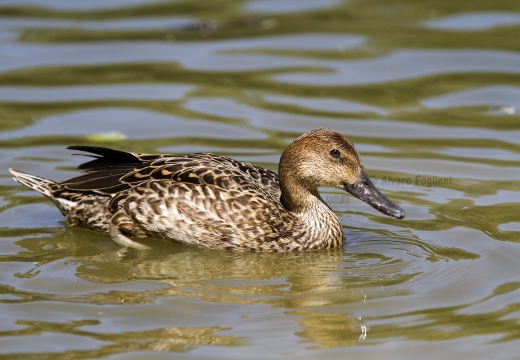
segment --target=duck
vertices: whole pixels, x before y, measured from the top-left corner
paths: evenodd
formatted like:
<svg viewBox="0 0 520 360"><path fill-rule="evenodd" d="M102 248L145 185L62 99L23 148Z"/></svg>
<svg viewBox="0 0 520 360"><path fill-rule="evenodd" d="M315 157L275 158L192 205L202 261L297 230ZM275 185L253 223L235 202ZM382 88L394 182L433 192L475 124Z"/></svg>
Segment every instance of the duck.
<svg viewBox="0 0 520 360"><path fill-rule="evenodd" d="M365 202L383 214L399 219L406 217L404 210L382 194L375 186L367 174L358 152L352 143L339 132L320 127L307 132L295 139L281 155L277 173L256 165L209 153L177 154L144 154L86 145L69 146L68 149L84 152L93 159L78 166L83 173L67 181L59 182L32 175L10 168L14 180L48 197L66 218L68 224L108 233L113 241L121 246L143 249L150 248L142 242L144 238L161 238L185 244L217 249L244 251L303 251L336 248L344 244L342 223L320 195L318 188L323 186L336 187Z"/></svg>

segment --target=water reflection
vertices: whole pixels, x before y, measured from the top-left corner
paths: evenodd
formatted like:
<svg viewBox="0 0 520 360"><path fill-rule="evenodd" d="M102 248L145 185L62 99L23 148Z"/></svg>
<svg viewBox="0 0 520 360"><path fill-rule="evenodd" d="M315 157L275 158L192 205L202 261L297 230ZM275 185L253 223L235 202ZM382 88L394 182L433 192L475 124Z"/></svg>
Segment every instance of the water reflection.
<svg viewBox="0 0 520 360"><path fill-rule="evenodd" d="M520 336L520 330L515 319L509 317L520 309L520 304L512 298L520 294L520 282L502 284L494 289L490 295L470 303L451 307L435 308L401 314L400 316L414 318L415 324L403 327L394 327L390 325L384 324L388 317L379 318L371 328L372 332L377 333L379 337L397 338L404 335L414 340L426 340L453 339L465 337L468 332L475 333L479 335L496 335L499 328L501 333L499 337L493 336L488 338L488 342L503 342L511 340L517 340ZM508 306L497 309L490 309L482 304L496 303L497 297L507 294L510 301ZM484 322L489 326L474 329L475 325Z"/></svg>
<svg viewBox="0 0 520 360"><path fill-rule="evenodd" d="M47 282L44 289L36 283L23 285L26 289L4 288L3 293L11 297L1 302L15 304L39 300L129 307L124 312L132 312L131 306L155 303L161 299L197 298L208 304L264 305L283 309L288 316L297 316L298 324L305 329L295 334L310 342L308 346L329 347L355 345L367 335L365 325L349 308L349 304L358 304L368 300L385 299L410 295L405 285L421 274L419 254L443 258L465 259L464 251L459 249L459 257L455 251L425 244L414 239L409 239L414 245L403 237L396 243L386 243L386 255L371 252L372 249L381 249L389 235L382 231L371 236L355 232L351 235L356 241L346 248L352 252L347 255L343 249L320 252L297 254L239 254L193 248L157 241L150 252L123 250L113 244L103 235L94 243L89 230L69 228L53 237L26 238L15 243L28 250L26 256L12 255L4 260L29 262L31 268L18 275L22 280L41 276L41 271L49 272L58 267L72 271L70 279L56 284ZM178 350L184 337L158 341L153 349ZM209 334L217 330L205 329L172 329L180 332ZM372 326L367 332L384 336L386 329ZM207 341L228 341L227 337L214 339L201 340L202 345ZM83 280L79 287L71 283L76 277ZM34 265L35 258L29 254L41 254L41 259ZM160 334L169 334L170 329L158 329ZM409 252L416 245L417 253ZM151 345L140 344L152 350ZM96 332L95 338L104 337ZM187 342L195 340L188 336ZM94 336L85 333L81 336Z"/></svg>
<svg viewBox="0 0 520 360"><path fill-rule="evenodd" d="M303 318L298 323L305 329L295 334L305 339L309 342L308 346L310 349L345 346L353 346L358 345L360 341L365 340L364 336L365 334L363 328L358 319L352 318L352 314L339 313L314 312L310 311L304 312L300 311L296 311L290 314L298 315Z"/></svg>
<svg viewBox="0 0 520 360"><path fill-rule="evenodd" d="M484 13L464 13L428 21L425 23L429 28L457 31L476 31L490 29L494 27L516 25L520 24L520 14L511 12L486 12Z"/></svg>
<svg viewBox="0 0 520 360"><path fill-rule="evenodd" d="M348 333L348 339L354 339L359 336L359 326L349 326L345 331L345 324L357 324L358 320L347 310L336 315L316 313L316 308L343 307L363 301L369 296L374 299L382 295L379 290L382 286L387 289L383 296L403 296L409 293L400 287L418 274L407 270L408 265L400 258L365 252L346 255L343 249L320 252L297 254L239 254L192 248L158 241L151 252L122 250L107 240L107 236L101 236L98 242L93 242L88 230L70 228L53 237L29 238L17 241L17 245L27 249L25 260L19 255L5 256L4 261L28 262L29 268L18 276L25 280L41 276L41 271L48 272L59 268L74 276L59 283L46 282L43 288L37 282L27 283L18 288L5 288L3 293L11 297L1 302L15 304L40 300L130 307L143 304L152 304L161 299L197 298L209 304L265 305L276 308L286 309L288 315L298 315L298 323L306 329L298 335L324 346L349 345L352 340L344 341L343 336ZM335 321L320 322L321 317L337 317ZM83 280L80 286L73 285L75 277ZM34 266L36 258L30 254L40 253L41 258Z"/></svg>
<svg viewBox="0 0 520 360"><path fill-rule="evenodd" d="M229 329L219 327L197 328L174 328L176 327L152 329L144 331L127 331L117 334L93 332L84 330L84 327L95 327L100 321L88 320L68 322L46 322L20 321L16 324L24 328L22 330L2 332L2 351L9 352L19 358L31 357L34 353L30 351L20 351L22 345L18 339L23 339L24 342L30 341L33 346L40 348L46 345L39 334L50 333L56 334L56 338L60 339L63 345L59 347L47 345L47 357L56 356L65 349L69 357L91 358L102 357L122 352L135 351L164 351L187 352L198 346L237 346L240 342L240 337L227 336L218 334ZM86 338L90 339L88 341L82 340Z"/></svg>

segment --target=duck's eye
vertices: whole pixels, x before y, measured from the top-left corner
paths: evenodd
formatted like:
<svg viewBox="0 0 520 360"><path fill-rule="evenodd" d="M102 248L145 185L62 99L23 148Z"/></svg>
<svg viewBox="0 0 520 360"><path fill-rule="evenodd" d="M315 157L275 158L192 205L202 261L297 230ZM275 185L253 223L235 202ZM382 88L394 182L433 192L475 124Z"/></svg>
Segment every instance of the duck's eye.
<svg viewBox="0 0 520 360"><path fill-rule="evenodd" d="M330 151L330 155L335 158L340 158L341 154L339 150L337 149L333 149Z"/></svg>

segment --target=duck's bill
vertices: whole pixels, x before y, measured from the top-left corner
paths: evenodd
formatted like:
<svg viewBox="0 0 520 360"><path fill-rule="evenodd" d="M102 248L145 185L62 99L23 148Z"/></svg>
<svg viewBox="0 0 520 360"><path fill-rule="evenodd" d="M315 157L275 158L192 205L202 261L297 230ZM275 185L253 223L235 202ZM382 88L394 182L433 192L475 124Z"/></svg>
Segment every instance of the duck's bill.
<svg viewBox="0 0 520 360"><path fill-rule="evenodd" d="M405 217L405 211L385 196L377 189L364 171L363 170L357 181L353 184L344 184L344 190L361 200L365 202L382 213L386 215L401 219Z"/></svg>

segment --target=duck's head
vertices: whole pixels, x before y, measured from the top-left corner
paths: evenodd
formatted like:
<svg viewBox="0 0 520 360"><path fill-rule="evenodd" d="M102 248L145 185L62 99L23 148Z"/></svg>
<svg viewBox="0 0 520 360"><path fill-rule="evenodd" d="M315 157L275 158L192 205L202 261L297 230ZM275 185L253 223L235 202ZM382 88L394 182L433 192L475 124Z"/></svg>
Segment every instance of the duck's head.
<svg viewBox="0 0 520 360"><path fill-rule="evenodd" d="M379 192L366 173L361 161L359 154L352 143L339 133L333 130L320 128L312 130L302 135L289 145L282 155L279 169L280 183L282 190L288 190L296 193L294 197L302 196L298 192L304 190L316 193L318 186L333 186L344 190L386 215L401 219L405 217L405 212L396 204ZM298 201L293 198L285 201Z"/></svg>

